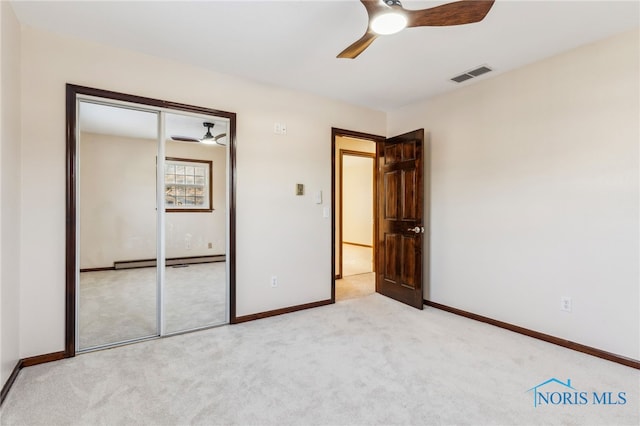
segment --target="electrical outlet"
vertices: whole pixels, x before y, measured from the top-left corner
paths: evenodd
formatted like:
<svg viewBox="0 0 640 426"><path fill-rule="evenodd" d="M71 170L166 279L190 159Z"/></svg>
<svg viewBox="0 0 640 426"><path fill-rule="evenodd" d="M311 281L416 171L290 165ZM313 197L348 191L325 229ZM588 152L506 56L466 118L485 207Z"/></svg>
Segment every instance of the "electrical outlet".
<svg viewBox="0 0 640 426"><path fill-rule="evenodd" d="M566 296L562 296L560 300L560 309L561 311L570 312L572 311L572 302L571 298Z"/></svg>
<svg viewBox="0 0 640 426"><path fill-rule="evenodd" d="M271 279L271 287L275 287L274 288L278 286L278 280L277 276L272 276Z"/></svg>
<svg viewBox="0 0 640 426"><path fill-rule="evenodd" d="M185 249L190 250L191 248L191 243L190 239L185 239Z"/></svg>
<svg viewBox="0 0 640 426"><path fill-rule="evenodd" d="M213 245L210 241L208 244L208 249L212 249L213 247Z"/></svg>

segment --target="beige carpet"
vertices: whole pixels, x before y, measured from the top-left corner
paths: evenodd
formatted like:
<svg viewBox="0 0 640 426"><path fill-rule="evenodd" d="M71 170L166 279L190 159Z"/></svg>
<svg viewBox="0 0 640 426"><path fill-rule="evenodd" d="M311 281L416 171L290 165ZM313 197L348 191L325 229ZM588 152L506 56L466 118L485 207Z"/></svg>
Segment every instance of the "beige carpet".
<svg viewBox="0 0 640 426"><path fill-rule="evenodd" d="M2 425L303 425L558 425L638 425L639 371L434 309L417 310L376 294L317 308L237 325L222 327L81 355L71 359L22 369L1 410ZM586 392L627 392L626 405L534 406L532 393L526 390L551 378L570 381L575 389Z"/></svg>
<svg viewBox="0 0 640 426"><path fill-rule="evenodd" d="M140 268L109 271L85 272L80 274L78 315L79 339L79 349L83 349L133 339L157 335L156 304L156 268ZM225 261L216 263L192 264L185 267L167 267L165 274L165 320L167 333L182 331L205 326L225 323L227 302L226 265Z"/></svg>
<svg viewBox="0 0 640 426"><path fill-rule="evenodd" d="M336 290L335 295L337 301L366 296L375 293L375 273L365 273L367 274L362 274L347 276L341 279L335 281L335 286Z"/></svg>

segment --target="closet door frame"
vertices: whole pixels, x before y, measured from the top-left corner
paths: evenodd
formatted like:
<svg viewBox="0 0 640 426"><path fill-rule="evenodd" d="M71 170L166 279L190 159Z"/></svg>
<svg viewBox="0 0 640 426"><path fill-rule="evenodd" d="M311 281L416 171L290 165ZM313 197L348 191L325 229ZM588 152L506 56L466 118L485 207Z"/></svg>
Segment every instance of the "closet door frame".
<svg viewBox="0 0 640 426"><path fill-rule="evenodd" d="M228 270L228 321L232 323L236 322L236 234L235 230L236 200L236 114L231 112L161 100L71 84L66 84L66 223L65 300L65 347L64 354L66 358L75 356L77 349L77 285L79 281L78 220L78 193L79 175L78 138L79 134L78 103L80 99L95 98L114 105L125 104L138 107L143 110L158 111L158 134L161 141L164 130L164 112L199 114L224 118L229 121L227 144L229 161L227 174L229 195L227 208L228 220L227 252ZM158 337L162 337L164 330L161 314L162 294L158 294L157 317ZM164 243L159 241L156 266L160 268L164 265ZM164 212L159 211L157 225L159 231L164 224ZM159 158L164 158L164 143L159 143ZM159 269L159 283L165 270Z"/></svg>

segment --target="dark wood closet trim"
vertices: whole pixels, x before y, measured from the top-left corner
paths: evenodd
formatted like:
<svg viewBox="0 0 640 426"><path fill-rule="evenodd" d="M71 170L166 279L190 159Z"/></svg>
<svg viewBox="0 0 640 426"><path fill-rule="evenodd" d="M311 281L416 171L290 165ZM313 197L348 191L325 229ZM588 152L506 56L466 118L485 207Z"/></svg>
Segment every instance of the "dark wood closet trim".
<svg viewBox="0 0 640 426"><path fill-rule="evenodd" d="M293 306L264 312L237 317L235 319L234 324L241 323L274 316L285 314L307 309L313 308L330 304L334 303L334 301L330 299L321 301L314 302Z"/></svg>
<svg viewBox="0 0 640 426"><path fill-rule="evenodd" d="M341 278L341 271L336 274L336 231L336 189L336 158L337 154L336 149L336 141L337 137L347 137L359 139L376 143L384 142L387 139L383 136L337 128L332 128L331 155L331 229L332 233L331 240L331 275L332 279L331 290L331 302L335 303L335 281ZM374 245L377 240L377 225L374 230ZM376 160L374 158L374 166L377 170Z"/></svg>
<svg viewBox="0 0 640 426"><path fill-rule="evenodd" d="M197 113L225 118L229 119L228 145L229 153L229 169L228 173L230 197L228 206L229 212L229 251L228 255L229 267L229 300L230 322L234 323L236 319L236 188L237 181L236 162L236 114L234 113L169 101L150 98L66 83L66 138L67 142L66 165L66 238L65 263L66 267L65 280L65 344L64 357L75 357L76 297L76 226L77 222L76 211L76 202L77 196L75 188L78 170L76 150L77 146L76 133L77 126L76 113L76 100L78 95L91 96L104 99L121 101L167 109Z"/></svg>
<svg viewBox="0 0 640 426"><path fill-rule="evenodd" d="M77 196L76 192L77 166L77 149L76 130L77 126L76 113L76 98L78 94L83 93L82 87L66 84L66 91L66 200L65 204L66 212L66 232L65 271L65 357L75 357L76 300L76 228L77 224L76 211L76 202Z"/></svg>
<svg viewBox="0 0 640 426"><path fill-rule="evenodd" d="M441 304L427 300L423 300L425 305L478 321L502 328L511 331L544 341L593 356L624 365L636 369L640 369L640 361L630 358L615 354L599 349L557 337L546 334L522 327L473 313Z"/></svg>
<svg viewBox="0 0 640 426"><path fill-rule="evenodd" d="M66 354L65 351L61 351L52 353L20 359L16 364L5 384L4 384L0 393L0 405L3 403L11 388L15 382L21 369L27 367L50 362L60 360L66 358Z"/></svg>

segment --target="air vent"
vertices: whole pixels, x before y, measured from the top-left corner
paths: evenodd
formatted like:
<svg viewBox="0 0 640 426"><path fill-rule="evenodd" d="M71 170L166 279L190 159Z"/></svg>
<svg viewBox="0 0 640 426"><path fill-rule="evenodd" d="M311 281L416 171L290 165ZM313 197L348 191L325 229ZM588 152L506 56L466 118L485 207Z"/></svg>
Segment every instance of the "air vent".
<svg viewBox="0 0 640 426"><path fill-rule="evenodd" d="M458 83L460 83L469 79L473 78L473 76L468 74L462 74L460 75L450 79Z"/></svg>
<svg viewBox="0 0 640 426"><path fill-rule="evenodd" d="M480 67L468 72L468 74L469 74L475 77L486 73L492 71L491 69L485 66L482 66Z"/></svg>
<svg viewBox="0 0 640 426"><path fill-rule="evenodd" d="M459 83L492 71L492 69L487 66L483 65L459 75L450 79L453 81Z"/></svg>

